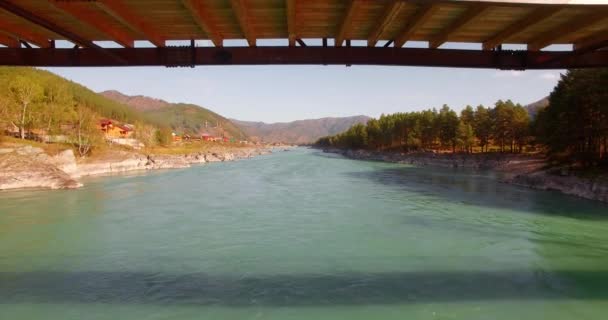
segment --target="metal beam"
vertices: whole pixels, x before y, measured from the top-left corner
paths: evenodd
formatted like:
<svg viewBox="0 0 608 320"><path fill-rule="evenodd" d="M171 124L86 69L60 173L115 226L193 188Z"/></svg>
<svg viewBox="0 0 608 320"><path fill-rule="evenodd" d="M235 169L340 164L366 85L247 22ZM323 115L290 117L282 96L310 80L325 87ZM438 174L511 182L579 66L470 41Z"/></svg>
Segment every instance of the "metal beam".
<svg viewBox="0 0 608 320"><path fill-rule="evenodd" d="M591 48L593 50L608 47L608 33L605 31L600 31L592 35L576 41L574 45L574 50L579 51L577 50L582 50L587 48Z"/></svg>
<svg viewBox="0 0 608 320"><path fill-rule="evenodd" d="M123 0L98 0L95 2L97 6L113 17L131 30L146 37L146 39L158 47L164 47L166 39L160 35L160 34L154 27L144 20L131 9L125 5Z"/></svg>
<svg viewBox="0 0 608 320"><path fill-rule="evenodd" d="M117 43L125 47L130 48L134 47L134 39L123 31L116 29L109 25L102 15L88 7L86 2L82 2L60 1L56 0L52 2L56 8L77 19L81 22L89 25L113 40Z"/></svg>
<svg viewBox="0 0 608 320"><path fill-rule="evenodd" d="M462 16L458 18L446 27L438 34L433 37L429 42L429 48L437 48L447 41L448 37L453 34L459 31L463 28L469 23L473 20L480 16L489 7L489 3L476 3L469 8Z"/></svg>
<svg viewBox="0 0 608 320"><path fill-rule="evenodd" d="M402 7L406 5L403 1L390 1L386 6L383 14L374 28L370 34L368 38L368 47L375 47L378 41L387 27L391 24L398 14Z"/></svg>
<svg viewBox="0 0 608 320"><path fill-rule="evenodd" d="M21 27L15 25L4 21L0 20L0 32L14 38L32 43L42 48L46 48L49 47L49 41L47 37L34 31Z"/></svg>
<svg viewBox="0 0 608 320"><path fill-rule="evenodd" d="M544 7L534 10L533 12L522 19L512 24L505 29L499 32L483 42L482 46L484 50L491 50L498 46L511 37L521 32L527 28L536 24L540 23L558 13L563 8L559 7Z"/></svg>
<svg viewBox="0 0 608 320"><path fill-rule="evenodd" d="M286 10L288 33L288 40L289 46L293 47L296 45L297 31L296 29L297 23L296 0L286 0Z"/></svg>
<svg viewBox="0 0 608 320"><path fill-rule="evenodd" d="M227 47L223 48L207 47L126 48L106 49L114 55L121 57L127 64L121 64L111 57L93 49L46 49L0 48L0 65L25 66L181 66L204 65L374 65L485 68L513 70L536 69L558 69L604 67L608 67L608 51L600 50L581 55L573 59L563 59L572 54L572 51L550 52L463 50L448 49L357 47L312 47Z"/></svg>
<svg viewBox="0 0 608 320"><path fill-rule="evenodd" d="M10 48L18 48L20 47L20 43L19 40L11 36L1 33L0 34L0 44L1 44Z"/></svg>
<svg viewBox="0 0 608 320"><path fill-rule="evenodd" d="M338 29L337 33L335 37L335 46L340 47L342 46L346 36L349 32L352 26L352 22L354 15L355 15L360 4L359 0L350 0L347 6L347 8L341 21L342 21Z"/></svg>
<svg viewBox="0 0 608 320"><path fill-rule="evenodd" d="M256 41L255 32L253 27L251 23L251 19L249 15L247 6L246 5L245 0L231 0L231 5L239 23L241 30L249 45L249 46L254 47L256 46Z"/></svg>
<svg viewBox="0 0 608 320"><path fill-rule="evenodd" d="M127 62L120 57L95 44L91 41L71 32L71 31L64 29L54 23L32 13L5 0L0 0L0 8L5 10L30 22L57 34L76 44L76 46L80 46L88 48L97 53L113 61L119 65L123 65ZM55 50L57 49L52 49L46 48L49 50ZM50 42L48 42L49 46Z"/></svg>
<svg viewBox="0 0 608 320"><path fill-rule="evenodd" d="M413 16L408 19L408 23L406 25L401 31L398 37L394 41L394 45L396 48L400 48L408 41L418 28L420 28L440 7L435 3L429 3L421 5Z"/></svg>
<svg viewBox="0 0 608 320"><path fill-rule="evenodd" d="M550 30L531 40L528 44L528 50L535 51L540 50L545 47L564 37L574 33L581 32L579 31L591 26L604 20L608 20L608 14L602 11L591 15L585 15L571 21L562 24L556 28Z"/></svg>
<svg viewBox="0 0 608 320"><path fill-rule="evenodd" d="M223 47L223 37L219 32L217 26L212 22L211 16L206 8L204 8L201 1L191 0L182 0L183 5L187 9L194 20L202 31L206 34L216 47Z"/></svg>

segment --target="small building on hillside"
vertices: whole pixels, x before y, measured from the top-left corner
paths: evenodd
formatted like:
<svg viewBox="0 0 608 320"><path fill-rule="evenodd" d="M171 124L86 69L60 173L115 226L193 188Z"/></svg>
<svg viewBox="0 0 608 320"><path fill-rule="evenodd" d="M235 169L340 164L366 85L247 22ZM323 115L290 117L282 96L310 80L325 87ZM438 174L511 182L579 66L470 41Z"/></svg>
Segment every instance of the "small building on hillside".
<svg viewBox="0 0 608 320"><path fill-rule="evenodd" d="M172 141L174 142L178 142L182 141L182 137L176 133L174 132L172 132Z"/></svg>
<svg viewBox="0 0 608 320"><path fill-rule="evenodd" d="M121 138L129 138L133 135L134 131L133 127L131 125L125 124L123 125L116 125L116 126L119 130L119 132L118 132Z"/></svg>
<svg viewBox="0 0 608 320"><path fill-rule="evenodd" d="M213 141L213 136L211 136L211 135L207 133L203 133L201 136L201 139L204 141Z"/></svg>
<svg viewBox="0 0 608 320"><path fill-rule="evenodd" d="M104 132L106 133L113 128L113 124L112 120L107 119L103 119L99 121L99 129Z"/></svg>
<svg viewBox="0 0 608 320"><path fill-rule="evenodd" d="M127 124L120 124L116 123L112 120L107 119L103 119L99 121L99 126L100 130L104 132L106 137L115 138L131 138L133 134L134 130L134 126Z"/></svg>

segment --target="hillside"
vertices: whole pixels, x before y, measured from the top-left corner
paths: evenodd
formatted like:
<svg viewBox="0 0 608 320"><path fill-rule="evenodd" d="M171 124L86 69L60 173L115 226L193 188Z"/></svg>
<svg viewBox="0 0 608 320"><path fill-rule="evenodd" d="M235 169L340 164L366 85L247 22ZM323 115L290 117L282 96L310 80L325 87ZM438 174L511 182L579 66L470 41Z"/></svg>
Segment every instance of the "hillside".
<svg viewBox="0 0 608 320"><path fill-rule="evenodd" d="M167 107L170 103L160 99L157 99L140 95L134 96L129 96L115 90L110 90L99 93L102 95L111 100L116 101L129 106L139 111L145 111L156 110Z"/></svg>
<svg viewBox="0 0 608 320"><path fill-rule="evenodd" d="M129 106L134 110L140 111L147 117L157 123L171 127L175 131L179 133L198 134L207 133L212 135L233 137L237 139L245 139L247 136L242 130L229 120L214 112L194 104L176 103L171 103L163 100L145 96L129 96L114 90L101 92L100 94L117 102L123 103Z"/></svg>
<svg viewBox="0 0 608 320"><path fill-rule="evenodd" d="M148 118L143 115L139 112L121 103L102 96L77 83L73 82L47 71L33 68L21 67L0 67L0 98L9 96L9 91L10 83L12 83L18 78L24 79L31 84L36 84L43 90L42 94L45 96L53 95L57 99L68 96L73 98L75 102L85 106L100 116L130 123L139 122L150 122ZM55 118L68 115L63 114L61 115L56 115Z"/></svg>
<svg viewBox="0 0 608 320"><path fill-rule="evenodd" d="M277 123L269 124L261 122L255 122L241 121L232 119L233 122L243 129L244 132L253 139L258 139L267 142L280 142L302 144L314 142L323 136L334 135L345 131L355 124L361 123L365 123L371 118L361 115L350 117L313 119L296 121L284 123Z"/></svg>
<svg viewBox="0 0 608 320"><path fill-rule="evenodd" d="M549 97L545 97L540 100L525 106L525 107L529 114L532 119L534 119L540 110L548 106L549 104Z"/></svg>

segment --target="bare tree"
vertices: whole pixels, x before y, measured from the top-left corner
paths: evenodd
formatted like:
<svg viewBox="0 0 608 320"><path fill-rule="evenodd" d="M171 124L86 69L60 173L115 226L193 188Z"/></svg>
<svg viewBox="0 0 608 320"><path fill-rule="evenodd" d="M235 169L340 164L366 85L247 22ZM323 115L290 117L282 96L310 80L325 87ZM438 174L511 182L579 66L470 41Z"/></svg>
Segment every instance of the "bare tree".
<svg viewBox="0 0 608 320"><path fill-rule="evenodd" d="M77 149L80 157L84 157L89 154L93 145L99 142L99 132L97 132L95 125L95 114L89 109L81 105L76 105L76 115L74 131L73 143Z"/></svg>
<svg viewBox="0 0 608 320"><path fill-rule="evenodd" d="M9 83L9 90L15 101L20 105L19 124L19 131L21 139L25 139L25 128L29 118L28 111L32 104L40 100L43 96L43 88L38 84L33 82L27 78L22 76L18 76Z"/></svg>
<svg viewBox="0 0 608 320"><path fill-rule="evenodd" d="M46 133L49 137L53 131L57 130L61 122L65 122L67 118L71 117L70 113L74 111L74 99L66 84L50 82L45 85L44 94L44 107L39 110L39 119L40 125L45 127Z"/></svg>

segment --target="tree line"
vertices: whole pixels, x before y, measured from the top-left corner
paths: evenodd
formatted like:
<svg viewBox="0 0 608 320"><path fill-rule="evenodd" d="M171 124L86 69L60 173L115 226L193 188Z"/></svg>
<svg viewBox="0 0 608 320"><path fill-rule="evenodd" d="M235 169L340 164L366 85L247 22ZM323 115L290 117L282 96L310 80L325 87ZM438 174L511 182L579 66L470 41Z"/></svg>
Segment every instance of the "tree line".
<svg viewBox="0 0 608 320"><path fill-rule="evenodd" d="M587 166L608 166L608 69L571 70L566 73L549 96L549 106L539 112L534 126L535 134L539 140L547 149L552 158L557 161L574 161Z"/></svg>
<svg viewBox="0 0 608 320"><path fill-rule="evenodd" d="M320 138L317 142L318 146L353 149L417 151L438 150L469 153L494 151L505 152L524 152L528 146L535 150L544 150L554 161L576 163L586 166L608 165L608 69L591 69L589 70L570 70L563 75L549 97L549 106L541 110L533 121L525 107L508 100L498 100L493 107L478 106L474 108L467 106L458 114L445 104L440 110L433 109L421 111L383 115L364 124L359 124L338 135Z"/></svg>
<svg viewBox="0 0 608 320"><path fill-rule="evenodd" d="M522 152L530 137L530 118L527 111L524 107L509 100L505 101L500 100L492 107L488 108L480 105L475 108L467 105L459 114L446 105L439 109L431 109L417 112L397 113L389 115L383 115L376 119L369 120L366 124L358 124L338 135L321 138L317 145L351 149L392 150L412 151L429 150L444 150L454 152L458 151L472 153L476 149L483 152L494 145L502 152Z"/></svg>

